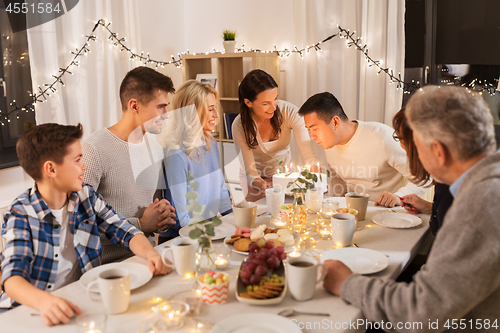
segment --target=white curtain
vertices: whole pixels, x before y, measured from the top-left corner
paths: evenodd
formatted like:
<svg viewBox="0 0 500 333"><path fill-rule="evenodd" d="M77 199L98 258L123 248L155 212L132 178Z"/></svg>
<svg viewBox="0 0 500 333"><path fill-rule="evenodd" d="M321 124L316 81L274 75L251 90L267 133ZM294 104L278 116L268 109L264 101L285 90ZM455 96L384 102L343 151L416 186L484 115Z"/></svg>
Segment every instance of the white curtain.
<svg viewBox="0 0 500 333"><path fill-rule="evenodd" d="M321 45L322 51L318 52L310 51L303 60L297 56L289 59L292 63L289 81L294 83L286 88L289 95L300 103L317 92L329 91L337 97L350 118L368 121L375 121L391 124L393 116L401 107L403 93L401 89L397 90L395 84L390 84L388 76L382 73L378 76L376 67L368 67L364 55L353 47L347 48L345 39L336 38ZM404 22L405 2L398 0L294 0L295 45L300 46L310 45L338 31L337 24L346 29L356 32L355 37L362 37L362 42L368 44L369 55L375 60L382 60L383 66L392 68L395 74L404 73Z"/></svg>
<svg viewBox="0 0 500 333"><path fill-rule="evenodd" d="M72 66L69 70L75 75L64 75L62 80L66 86L56 85L58 92L47 98L47 103L36 103L36 120L38 124L52 122L71 124L82 123L84 128L84 137L88 137L92 132L117 122L121 116L121 106L119 98L119 86L127 71L138 65L135 61L129 61L126 52L119 52L107 39L109 35L102 27L98 27L94 34L98 37L96 41L89 41L90 52L85 56L79 57L80 67ZM67 65L73 58L71 52L82 46L98 20L102 18L111 23L113 31L121 31L127 38L127 45L136 52L140 51L139 25L137 14L138 4L136 0L86 0L79 2L77 6L57 19L27 30L32 78L35 92L43 84L53 82L52 74L58 74L59 68Z"/></svg>
<svg viewBox="0 0 500 333"><path fill-rule="evenodd" d="M299 106L309 97L319 92L329 91L338 98L348 117L365 121L376 121L391 125L393 116L401 108L403 91L396 89L395 83L391 84L388 76L383 73L378 74L376 67L368 67L364 55L353 47L347 48L345 39L335 38L321 45L322 51L318 52L311 51L305 55L304 60L297 56L286 59L283 67L287 68L286 89L290 101ZM401 74L404 80L404 24L405 2L400 0L293 0L294 9L295 45L300 46L311 45L338 31L337 24L343 28L356 32L355 38L360 37L362 42L368 44L368 54L375 60L382 60L382 65L393 69L395 75ZM314 150L326 166L323 149L313 143ZM292 156L300 158L297 147L292 145ZM302 163L299 159L295 163Z"/></svg>

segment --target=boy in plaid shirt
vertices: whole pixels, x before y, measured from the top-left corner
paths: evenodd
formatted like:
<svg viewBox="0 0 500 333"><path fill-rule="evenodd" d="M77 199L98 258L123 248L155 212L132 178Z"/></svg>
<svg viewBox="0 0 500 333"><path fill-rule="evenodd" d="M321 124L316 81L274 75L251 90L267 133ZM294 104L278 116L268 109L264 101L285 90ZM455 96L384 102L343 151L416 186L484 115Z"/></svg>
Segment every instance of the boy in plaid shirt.
<svg viewBox="0 0 500 333"><path fill-rule="evenodd" d="M82 274L101 264L101 244L99 238L99 231L104 232L112 243L120 244L135 254L147 259L147 266L153 274L165 274L171 271L162 262L160 255L156 252L144 234L111 208L92 187L81 182L86 167L82 160L82 152L80 142L82 135L82 125L68 126L56 124L42 124L22 134L17 144L17 152L21 166L35 181L35 186L18 196L5 213L2 229L5 248L0 256L2 273L1 286L8 296L15 301L14 305L23 304L39 310L43 321L48 326L60 323L67 323L74 314L81 314L80 308L68 301L53 295L50 292L79 279Z"/></svg>

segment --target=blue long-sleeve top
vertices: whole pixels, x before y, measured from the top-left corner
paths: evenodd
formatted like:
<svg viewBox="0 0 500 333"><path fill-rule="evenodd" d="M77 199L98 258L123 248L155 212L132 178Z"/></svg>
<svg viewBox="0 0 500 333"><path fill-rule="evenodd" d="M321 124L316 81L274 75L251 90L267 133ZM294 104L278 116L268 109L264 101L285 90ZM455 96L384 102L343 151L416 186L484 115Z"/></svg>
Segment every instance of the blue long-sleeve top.
<svg viewBox="0 0 500 333"><path fill-rule="evenodd" d="M188 203L185 196L187 192L192 190L187 186L192 182L187 180L189 174L195 178L199 185L196 190L199 196L198 200L201 205L205 205L204 210L202 215L204 219L209 219L219 213L225 215L232 212L232 204L229 193L220 165L219 151L215 140L211 139L210 152L203 147L200 147L203 157L198 163L188 156L184 151L178 150L172 150L165 158L165 166L164 171L166 175L166 189L164 192L164 198L170 201L176 211L176 225L170 227L167 231L160 234L163 237L177 237L179 229L189 224L192 216L184 207Z"/></svg>

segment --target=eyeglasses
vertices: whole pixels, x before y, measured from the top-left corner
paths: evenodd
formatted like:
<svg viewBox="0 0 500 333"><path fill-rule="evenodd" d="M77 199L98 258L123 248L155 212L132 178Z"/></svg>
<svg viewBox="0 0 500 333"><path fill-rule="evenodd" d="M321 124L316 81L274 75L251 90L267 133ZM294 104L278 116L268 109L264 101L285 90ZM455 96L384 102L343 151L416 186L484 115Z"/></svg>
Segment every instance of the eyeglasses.
<svg viewBox="0 0 500 333"><path fill-rule="evenodd" d="M393 139L397 142L401 141L400 140L395 130L392 135Z"/></svg>

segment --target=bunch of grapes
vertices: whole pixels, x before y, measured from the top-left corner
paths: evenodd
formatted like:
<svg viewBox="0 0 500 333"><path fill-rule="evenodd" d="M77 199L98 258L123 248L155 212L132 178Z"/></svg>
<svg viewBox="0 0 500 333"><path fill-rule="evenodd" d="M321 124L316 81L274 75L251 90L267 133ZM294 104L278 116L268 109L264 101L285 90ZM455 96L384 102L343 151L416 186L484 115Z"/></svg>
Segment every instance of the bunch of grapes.
<svg viewBox="0 0 500 333"><path fill-rule="evenodd" d="M248 259L243 264L240 272L240 276L244 286L253 285L259 285L261 278L267 275L280 266L280 262L286 258L283 246L279 246L275 248L274 242L266 240L262 238L256 242L249 244L249 252Z"/></svg>

